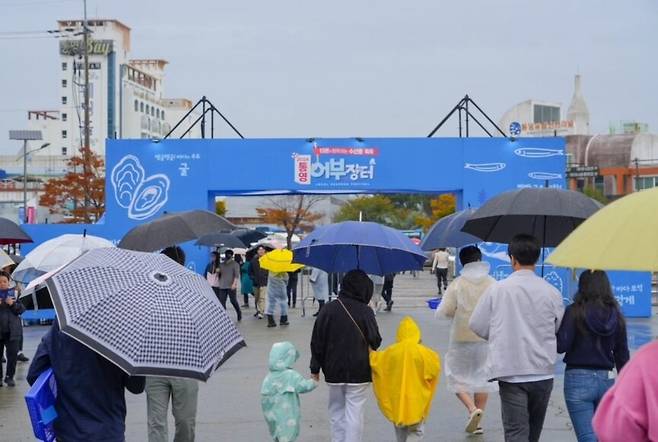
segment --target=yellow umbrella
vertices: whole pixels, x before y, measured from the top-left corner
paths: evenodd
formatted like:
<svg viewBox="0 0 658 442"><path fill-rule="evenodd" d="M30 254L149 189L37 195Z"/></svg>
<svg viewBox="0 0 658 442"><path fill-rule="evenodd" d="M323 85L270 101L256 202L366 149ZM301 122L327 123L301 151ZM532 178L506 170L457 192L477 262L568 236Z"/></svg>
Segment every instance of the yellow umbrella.
<svg viewBox="0 0 658 442"><path fill-rule="evenodd" d="M563 267L604 270L658 271L658 228L656 216L658 212L658 188L632 193L612 203L597 212L584 222L562 242L546 261L552 264Z"/></svg>
<svg viewBox="0 0 658 442"><path fill-rule="evenodd" d="M275 249L259 258L260 267L275 273L288 272L293 272L303 267L302 264L292 264L293 255L292 251L285 249Z"/></svg>

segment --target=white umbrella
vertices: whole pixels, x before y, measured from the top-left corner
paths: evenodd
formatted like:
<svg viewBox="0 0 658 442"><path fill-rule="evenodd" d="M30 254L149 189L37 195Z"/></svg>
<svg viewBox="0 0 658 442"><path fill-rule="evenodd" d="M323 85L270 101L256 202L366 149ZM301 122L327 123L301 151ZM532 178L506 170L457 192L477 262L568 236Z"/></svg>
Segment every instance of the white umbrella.
<svg viewBox="0 0 658 442"><path fill-rule="evenodd" d="M114 247L113 243L103 238L87 235L65 234L47 241L38 246L25 256L25 258L17 267L12 275L13 279L20 282L27 283L39 276L54 270L62 266L67 264L85 252L94 249L101 248Z"/></svg>
<svg viewBox="0 0 658 442"><path fill-rule="evenodd" d="M13 265L14 263L13 259L7 254L4 250L0 249L0 268L3 268L10 265Z"/></svg>

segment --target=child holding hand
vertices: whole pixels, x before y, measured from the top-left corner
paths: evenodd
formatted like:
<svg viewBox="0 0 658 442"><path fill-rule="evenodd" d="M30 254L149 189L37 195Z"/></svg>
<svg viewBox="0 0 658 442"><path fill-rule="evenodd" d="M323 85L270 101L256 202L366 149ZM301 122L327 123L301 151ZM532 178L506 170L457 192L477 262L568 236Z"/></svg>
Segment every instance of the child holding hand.
<svg viewBox="0 0 658 442"><path fill-rule="evenodd" d="M269 358L269 373L263 381L261 389L261 407L271 435L275 442L294 442L299 435L301 415L299 394L309 392L316 388L317 384L314 380L305 378L292 367L299 357L299 353L292 343L286 341L273 344Z"/></svg>

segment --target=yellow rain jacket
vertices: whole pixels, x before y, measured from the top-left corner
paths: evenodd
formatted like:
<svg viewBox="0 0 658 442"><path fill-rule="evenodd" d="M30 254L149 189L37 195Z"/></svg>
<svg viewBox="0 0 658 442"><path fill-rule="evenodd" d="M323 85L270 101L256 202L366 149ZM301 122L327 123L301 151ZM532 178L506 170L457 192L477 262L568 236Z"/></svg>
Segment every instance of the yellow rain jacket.
<svg viewBox="0 0 658 442"><path fill-rule="evenodd" d="M417 424L426 419L429 413L440 372L440 361L439 356L436 352L421 344L421 332L414 320L410 317L404 317L400 323L397 334L397 342L382 351L374 351L370 353L370 360L374 390L380 408L385 417L398 426L407 426Z"/></svg>

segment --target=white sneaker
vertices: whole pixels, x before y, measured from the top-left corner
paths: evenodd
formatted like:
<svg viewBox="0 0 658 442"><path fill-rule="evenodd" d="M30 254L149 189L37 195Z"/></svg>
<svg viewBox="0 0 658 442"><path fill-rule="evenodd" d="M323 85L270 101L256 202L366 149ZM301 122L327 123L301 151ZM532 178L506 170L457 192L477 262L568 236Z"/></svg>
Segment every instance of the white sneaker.
<svg viewBox="0 0 658 442"><path fill-rule="evenodd" d="M481 409L475 409L470 415L469 420L465 429L466 432L470 433L474 433L479 427L483 412Z"/></svg>

